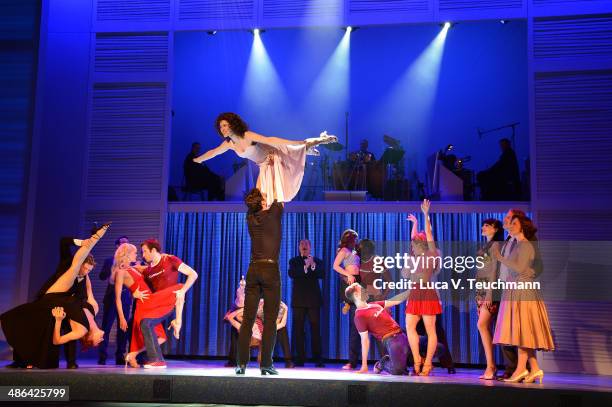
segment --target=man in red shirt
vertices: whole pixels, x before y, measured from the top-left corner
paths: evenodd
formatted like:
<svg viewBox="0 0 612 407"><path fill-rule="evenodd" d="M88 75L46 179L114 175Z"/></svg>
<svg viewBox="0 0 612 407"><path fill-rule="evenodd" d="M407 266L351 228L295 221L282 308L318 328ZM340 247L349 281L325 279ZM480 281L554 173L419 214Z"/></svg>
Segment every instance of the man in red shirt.
<svg viewBox="0 0 612 407"><path fill-rule="evenodd" d="M188 277L181 289L175 291L177 301L184 301L185 293L189 290L196 280L198 276L195 270L184 263L177 257L169 254L161 253L161 247L159 242L155 239L148 239L141 244L142 254L144 259L149 265L143 272L143 276L153 292L178 284L179 273L182 273ZM166 366L158 340L154 330L155 326L170 316L174 313L174 309L167 314L159 318L144 318L141 322L141 328L146 349L148 361L144 366L146 368L165 368ZM180 331L182 323L182 315L177 314L171 324L176 332Z"/></svg>
<svg viewBox="0 0 612 407"><path fill-rule="evenodd" d="M383 371L396 375L405 374L409 350L407 337L398 324L385 309L385 301L379 301L368 303L364 301L362 295L364 295L360 283L352 283L345 291L346 298L353 302L357 309L355 313L354 322L361 338L362 358L362 366L358 373L368 373L368 367L367 359L370 347L370 333L378 340L382 341L388 353L373 367L376 373Z"/></svg>

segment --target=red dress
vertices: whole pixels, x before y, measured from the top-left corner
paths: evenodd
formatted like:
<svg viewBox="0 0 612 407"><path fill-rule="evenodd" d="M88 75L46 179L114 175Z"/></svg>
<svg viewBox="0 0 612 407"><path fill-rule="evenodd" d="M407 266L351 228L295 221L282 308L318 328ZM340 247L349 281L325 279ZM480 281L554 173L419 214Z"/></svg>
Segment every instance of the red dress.
<svg viewBox="0 0 612 407"><path fill-rule="evenodd" d="M435 270L433 266L433 260L432 260L429 268L426 263L424 267L420 267L415 271L416 281L416 287L410 291L405 312L406 314L419 315L433 315L442 314L442 309L436 288L421 288L421 283L425 287L431 280ZM426 251L424 260L429 256L433 257L439 255L439 251Z"/></svg>
<svg viewBox="0 0 612 407"><path fill-rule="evenodd" d="M176 300L175 291L183 287L183 284L176 284L150 294L148 298L143 301L137 300L132 329L132 335L130 345L130 352L136 352L145 348L144 341L140 325L141 321L146 318L158 318L170 313L175 306ZM137 289L141 291L147 290L151 291L149 287L144 280L143 276L131 267L127 269L134 282L129 288L132 293ZM160 323L155 328L155 332L158 338L167 339L164 326Z"/></svg>

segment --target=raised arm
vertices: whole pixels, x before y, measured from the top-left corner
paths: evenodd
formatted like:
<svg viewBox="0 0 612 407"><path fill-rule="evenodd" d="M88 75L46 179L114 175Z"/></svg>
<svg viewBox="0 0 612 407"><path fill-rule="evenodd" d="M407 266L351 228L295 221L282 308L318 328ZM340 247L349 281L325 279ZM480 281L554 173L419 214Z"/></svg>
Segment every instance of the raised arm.
<svg viewBox="0 0 612 407"><path fill-rule="evenodd" d="M418 220L414 214L410 214L407 218L411 223L412 221L411 238L413 240L418 232Z"/></svg>
<svg viewBox="0 0 612 407"><path fill-rule="evenodd" d="M225 152L230 149L233 150L233 146L231 142L223 141L219 146L206 152L203 154L193 159L193 161L197 163L201 163Z"/></svg>
<svg viewBox="0 0 612 407"><path fill-rule="evenodd" d="M274 147L282 145L305 145L307 141L301 140L290 140L277 137L270 137L261 135L257 133L250 131L245 132L245 136L252 141L255 142L268 145Z"/></svg>
<svg viewBox="0 0 612 407"><path fill-rule="evenodd" d="M433 236L430 218L429 217L430 201L425 198L421 206L421 207L425 220L425 232L428 244L429 250L434 250L436 249Z"/></svg>

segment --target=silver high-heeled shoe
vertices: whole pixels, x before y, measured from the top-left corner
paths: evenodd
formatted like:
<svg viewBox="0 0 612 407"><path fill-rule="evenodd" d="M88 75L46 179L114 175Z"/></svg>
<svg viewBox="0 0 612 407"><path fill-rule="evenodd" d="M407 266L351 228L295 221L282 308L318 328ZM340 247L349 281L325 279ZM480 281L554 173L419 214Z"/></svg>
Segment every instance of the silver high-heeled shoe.
<svg viewBox="0 0 612 407"><path fill-rule="evenodd" d="M524 370L524 371L515 377L513 378L504 379L503 381L505 382L512 383L517 383L521 381L526 378L529 374L529 372L528 370Z"/></svg>
<svg viewBox="0 0 612 407"><path fill-rule="evenodd" d="M537 371L530 374L524 379L524 383L534 383L536 380L539 381L539 384L542 384L543 379L544 375L544 373L541 369Z"/></svg>

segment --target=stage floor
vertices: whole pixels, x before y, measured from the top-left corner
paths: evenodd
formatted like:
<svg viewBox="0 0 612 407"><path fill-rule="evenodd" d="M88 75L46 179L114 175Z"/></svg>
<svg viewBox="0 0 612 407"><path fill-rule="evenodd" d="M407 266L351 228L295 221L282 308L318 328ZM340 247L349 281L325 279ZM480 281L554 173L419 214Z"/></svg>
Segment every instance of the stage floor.
<svg viewBox="0 0 612 407"><path fill-rule="evenodd" d="M478 380L481 370L457 369L457 374L449 375L443 368L436 368L432 377L422 377L361 374L341 370L339 365L329 364L324 368L309 367L286 369L279 365L280 376L261 376L254 362L243 377L236 377L232 368L223 367L223 361L197 361L169 360L167 369L138 369L107 365L99 366L93 361L79 361L79 370L22 370L0 369L0 386L20 385L69 385L72 401L100 401L202 403L247 405L262 404L271 405L336 406L353 405L358 406L403 405L415 402L425 405L448 403L459 405L490 402L496 405L513 405L519 400L529 400L528 405L612 405L612 377L546 373L543 384L516 384Z"/></svg>

